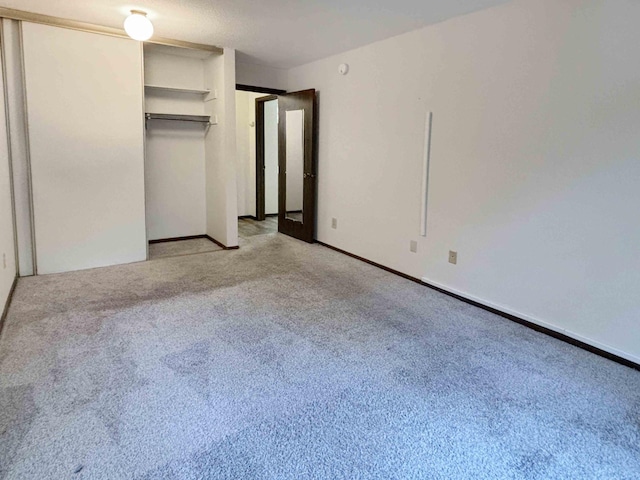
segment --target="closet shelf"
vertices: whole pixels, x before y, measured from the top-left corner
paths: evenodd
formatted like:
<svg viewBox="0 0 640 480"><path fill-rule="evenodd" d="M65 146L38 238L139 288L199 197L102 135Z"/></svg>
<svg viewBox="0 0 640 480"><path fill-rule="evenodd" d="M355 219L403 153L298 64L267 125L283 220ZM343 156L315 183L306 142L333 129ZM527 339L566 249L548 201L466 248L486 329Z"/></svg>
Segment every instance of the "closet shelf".
<svg viewBox="0 0 640 480"><path fill-rule="evenodd" d="M168 92L179 93L191 94L202 95L206 95L210 93L210 90L202 89L190 89L186 88L170 87L155 85L145 85L145 89L152 91Z"/></svg>
<svg viewBox="0 0 640 480"><path fill-rule="evenodd" d="M175 121L179 121L200 123L210 125L210 116L200 115L191 115L173 114L151 113L145 113L146 120L154 120Z"/></svg>

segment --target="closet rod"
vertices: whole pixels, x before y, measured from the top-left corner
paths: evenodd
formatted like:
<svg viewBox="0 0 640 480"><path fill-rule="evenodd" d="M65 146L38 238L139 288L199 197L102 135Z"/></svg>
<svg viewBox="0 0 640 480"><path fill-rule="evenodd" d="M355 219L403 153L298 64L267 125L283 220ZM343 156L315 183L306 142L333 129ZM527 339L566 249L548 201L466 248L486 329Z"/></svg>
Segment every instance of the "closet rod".
<svg viewBox="0 0 640 480"><path fill-rule="evenodd" d="M146 120L156 120L173 121L177 121L199 123L209 125L213 125L210 121L210 116L186 115L164 114L155 114L147 113L145 116Z"/></svg>

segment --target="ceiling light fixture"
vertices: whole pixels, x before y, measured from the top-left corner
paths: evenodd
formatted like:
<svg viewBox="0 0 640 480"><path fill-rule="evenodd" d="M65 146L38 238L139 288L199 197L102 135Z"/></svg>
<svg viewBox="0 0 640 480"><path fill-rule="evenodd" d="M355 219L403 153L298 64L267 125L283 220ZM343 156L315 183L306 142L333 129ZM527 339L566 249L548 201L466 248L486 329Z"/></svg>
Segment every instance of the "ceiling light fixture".
<svg viewBox="0 0 640 480"><path fill-rule="evenodd" d="M147 17L147 12L136 10L131 10L131 15L127 17L124 23L124 29L129 36L135 40L142 41L148 40L153 34L154 28L151 22Z"/></svg>

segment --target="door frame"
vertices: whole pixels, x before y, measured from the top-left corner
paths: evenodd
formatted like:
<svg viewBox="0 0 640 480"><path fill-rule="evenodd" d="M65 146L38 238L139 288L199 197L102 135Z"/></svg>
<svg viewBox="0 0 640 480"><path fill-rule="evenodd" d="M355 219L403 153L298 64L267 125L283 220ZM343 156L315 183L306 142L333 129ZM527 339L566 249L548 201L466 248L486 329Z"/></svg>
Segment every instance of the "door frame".
<svg viewBox="0 0 640 480"><path fill-rule="evenodd" d="M262 93L266 94L277 95L286 93L286 90L274 89L272 88L255 86L242 84L236 84L236 90L241 91L246 91L254 93Z"/></svg>
<svg viewBox="0 0 640 480"><path fill-rule="evenodd" d="M277 94L273 94L268 96L255 99L255 116L256 122L255 126L256 142L256 221L264 221L266 217L265 198L265 149L264 126L265 122L264 117L264 106L265 102L279 99ZM280 94L285 93L279 90Z"/></svg>

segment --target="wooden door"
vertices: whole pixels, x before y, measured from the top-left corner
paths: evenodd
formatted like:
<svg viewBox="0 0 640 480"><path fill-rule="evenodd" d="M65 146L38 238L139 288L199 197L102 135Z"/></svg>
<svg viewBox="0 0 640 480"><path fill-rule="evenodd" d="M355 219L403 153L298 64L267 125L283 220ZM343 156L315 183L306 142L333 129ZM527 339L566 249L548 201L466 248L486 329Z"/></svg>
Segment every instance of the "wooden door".
<svg viewBox="0 0 640 480"><path fill-rule="evenodd" d="M314 89L278 95L279 126L278 131L279 171L279 212L278 231L282 233L310 243L314 243L315 231L316 191L316 149L317 141L316 94Z"/></svg>

